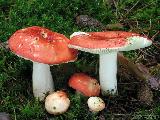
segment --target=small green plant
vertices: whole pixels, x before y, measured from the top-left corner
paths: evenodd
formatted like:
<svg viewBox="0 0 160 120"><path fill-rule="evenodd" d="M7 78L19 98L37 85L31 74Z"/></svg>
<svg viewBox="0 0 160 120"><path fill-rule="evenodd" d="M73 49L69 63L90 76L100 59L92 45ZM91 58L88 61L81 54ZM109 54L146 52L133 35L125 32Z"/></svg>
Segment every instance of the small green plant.
<svg viewBox="0 0 160 120"><path fill-rule="evenodd" d="M22 118L31 119L29 118L36 119L40 119L45 116L44 113L45 115L44 107L41 103L36 100L32 101L28 101L25 105L24 103L23 105L20 109L21 116L24 116L20 118L24 119Z"/></svg>

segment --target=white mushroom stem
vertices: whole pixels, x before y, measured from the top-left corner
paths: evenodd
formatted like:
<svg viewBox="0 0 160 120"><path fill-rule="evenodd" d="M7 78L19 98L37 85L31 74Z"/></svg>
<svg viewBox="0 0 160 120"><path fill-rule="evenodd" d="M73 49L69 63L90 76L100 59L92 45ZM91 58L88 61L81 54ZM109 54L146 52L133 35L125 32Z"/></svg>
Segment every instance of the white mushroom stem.
<svg viewBox="0 0 160 120"><path fill-rule="evenodd" d="M36 98L39 98L39 100L43 100L45 96L46 93L48 92L52 92L54 89L54 85L52 77L50 70L50 66L46 64L41 63L33 62L33 73L32 77L33 85L32 83L33 87L33 93Z"/></svg>
<svg viewBox="0 0 160 120"><path fill-rule="evenodd" d="M100 54L99 67L99 72L100 82L101 90L103 95L112 94L114 94L112 95L116 94L117 90L117 52L114 52L110 53Z"/></svg>

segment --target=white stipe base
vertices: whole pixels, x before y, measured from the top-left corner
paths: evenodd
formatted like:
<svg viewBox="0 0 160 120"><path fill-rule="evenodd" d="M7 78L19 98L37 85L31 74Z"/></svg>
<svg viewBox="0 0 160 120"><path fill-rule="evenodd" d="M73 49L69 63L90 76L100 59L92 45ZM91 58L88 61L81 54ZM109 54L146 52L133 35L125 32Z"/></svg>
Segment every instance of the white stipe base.
<svg viewBox="0 0 160 120"><path fill-rule="evenodd" d="M32 77L33 85L33 91L34 97L39 98L39 100L43 100L47 92L52 92L54 89L54 85L52 77L50 70L50 66L46 64L41 63L33 62L33 73Z"/></svg>

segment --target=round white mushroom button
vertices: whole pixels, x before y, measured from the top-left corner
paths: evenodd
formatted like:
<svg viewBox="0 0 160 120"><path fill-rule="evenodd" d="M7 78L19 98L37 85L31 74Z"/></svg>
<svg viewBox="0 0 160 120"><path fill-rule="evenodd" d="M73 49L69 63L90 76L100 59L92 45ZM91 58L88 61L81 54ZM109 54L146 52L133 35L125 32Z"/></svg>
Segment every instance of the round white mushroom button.
<svg viewBox="0 0 160 120"><path fill-rule="evenodd" d="M103 110L105 107L105 102L99 97L90 97L87 102L88 106L90 110L90 111L94 112L98 112Z"/></svg>

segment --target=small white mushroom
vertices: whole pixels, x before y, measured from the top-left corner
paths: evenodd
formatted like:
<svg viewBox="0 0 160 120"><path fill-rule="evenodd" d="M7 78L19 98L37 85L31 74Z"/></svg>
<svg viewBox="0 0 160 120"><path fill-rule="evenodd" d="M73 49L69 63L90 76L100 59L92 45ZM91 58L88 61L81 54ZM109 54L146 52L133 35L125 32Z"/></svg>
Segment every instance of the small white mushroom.
<svg viewBox="0 0 160 120"><path fill-rule="evenodd" d="M67 111L70 105L70 101L67 95L64 91L56 91L58 92L54 92L47 96L45 100L45 109L46 109L48 113L52 114L57 115L61 114Z"/></svg>
<svg viewBox="0 0 160 120"><path fill-rule="evenodd" d="M90 111L94 112L98 112L103 110L105 107L105 102L99 97L90 97L87 102L88 106L90 110Z"/></svg>

